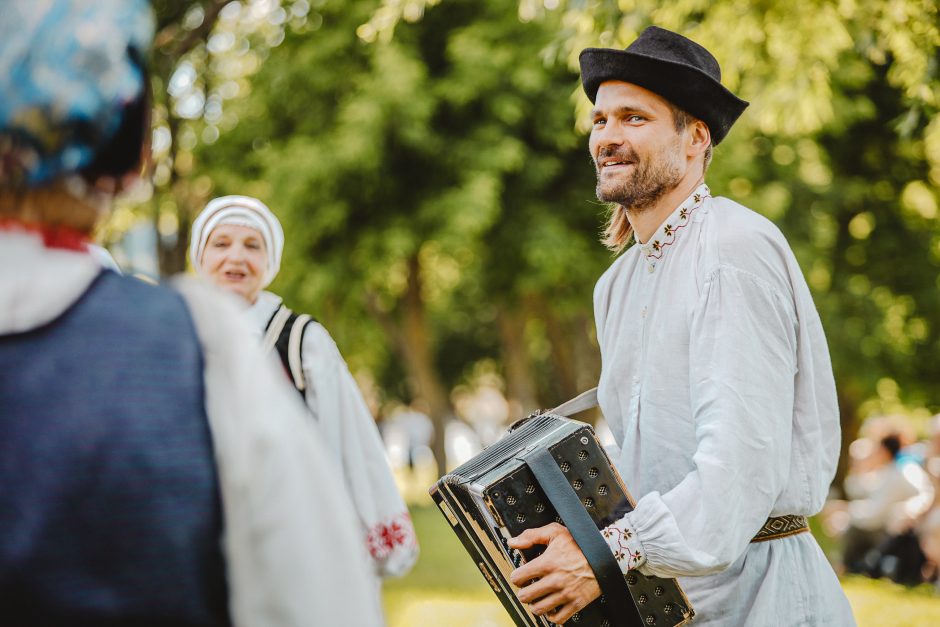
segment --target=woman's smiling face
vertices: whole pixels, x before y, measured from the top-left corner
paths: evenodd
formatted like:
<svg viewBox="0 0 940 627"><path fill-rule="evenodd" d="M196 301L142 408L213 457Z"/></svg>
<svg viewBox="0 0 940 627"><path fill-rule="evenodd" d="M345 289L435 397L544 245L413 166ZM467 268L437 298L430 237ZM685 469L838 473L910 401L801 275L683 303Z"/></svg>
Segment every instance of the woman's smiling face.
<svg viewBox="0 0 940 627"><path fill-rule="evenodd" d="M224 224L215 228L210 235L206 244L201 261L202 270L215 284L228 291L238 294L250 303L254 303L262 287L262 282L268 266L268 257L264 239L259 231L251 227L229 224Z"/></svg>

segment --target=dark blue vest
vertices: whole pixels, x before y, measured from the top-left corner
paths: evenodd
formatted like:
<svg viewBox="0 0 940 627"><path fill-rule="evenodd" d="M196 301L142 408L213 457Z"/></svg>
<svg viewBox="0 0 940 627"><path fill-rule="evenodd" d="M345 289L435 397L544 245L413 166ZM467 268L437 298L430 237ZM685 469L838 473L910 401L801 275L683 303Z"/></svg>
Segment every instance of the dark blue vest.
<svg viewBox="0 0 940 627"><path fill-rule="evenodd" d="M173 292L104 271L78 302L54 322L28 333L0 336L0 624L13 626L62 625L204 626L228 624L226 583L220 545L222 521L218 483L205 410L201 351L184 301Z"/></svg>

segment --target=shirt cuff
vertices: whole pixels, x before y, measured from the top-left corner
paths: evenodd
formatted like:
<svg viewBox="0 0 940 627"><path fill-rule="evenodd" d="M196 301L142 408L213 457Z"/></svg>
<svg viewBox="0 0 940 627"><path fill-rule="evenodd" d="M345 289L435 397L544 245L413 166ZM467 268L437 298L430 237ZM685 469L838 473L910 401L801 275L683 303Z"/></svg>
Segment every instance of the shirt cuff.
<svg viewBox="0 0 940 627"><path fill-rule="evenodd" d="M625 575L628 571L636 569L643 565L646 561L645 553L633 527L627 515L603 529L601 533L615 557L621 570Z"/></svg>

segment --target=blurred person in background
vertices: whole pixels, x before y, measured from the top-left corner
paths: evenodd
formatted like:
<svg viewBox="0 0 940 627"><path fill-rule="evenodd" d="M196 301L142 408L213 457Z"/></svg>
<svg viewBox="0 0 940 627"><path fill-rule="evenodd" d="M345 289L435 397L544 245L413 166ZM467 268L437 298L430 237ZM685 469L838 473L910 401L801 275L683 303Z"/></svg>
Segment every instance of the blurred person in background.
<svg viewBox="0 0 940 627"><path fill-rule="evenodd" d="M898 463L901 441L898 434L890 433L877 440L861 440L855 447L856 457L844 484L849 501L847 506L848 524L844 537L843 561L847 571L880 576L884 570L880 563L882 555L890 550L887 541L910 531L919 517L925 512L933 499L933 490L923 470L915 463ZM859 448L864 444L868 450L859 455Z"/></svg>
<svg viewBox="0 0 940 627"><path fill-rule="evenodd" d="M237 313L190 280L169 290L106 271L89 251L90 234L119 191L137 177L150 133L146 62L153 33L153 16L144 0L7 0L0 15L0 321L0 619L6 625L274 626L381 624L381 613L370 592L351 506L336 483L321 438L305 418L302 405L271 364L263 360Z"/></svg>
<svg viewBox="0 0 940 627"><path fill-rule="evenodd" d="M191 234L190 259L198 274L223 290L236 296L263 350L276 353L281 360L285 381L290 381L305 404L310 418L324 437L329 454L324 460L343 484L354 505L358 520L355 530L371 556L368 566L377 600L382 577L404 575L417 559L418 547L410 516L395 483L376 424L356 383L330 334L323 326L305 314L298 315L283 305L281 297L264 289L274 280L279 270L285 241L281 223L265 204L254 198L243 196L226 196L212 200L195 219Z"/></svg>

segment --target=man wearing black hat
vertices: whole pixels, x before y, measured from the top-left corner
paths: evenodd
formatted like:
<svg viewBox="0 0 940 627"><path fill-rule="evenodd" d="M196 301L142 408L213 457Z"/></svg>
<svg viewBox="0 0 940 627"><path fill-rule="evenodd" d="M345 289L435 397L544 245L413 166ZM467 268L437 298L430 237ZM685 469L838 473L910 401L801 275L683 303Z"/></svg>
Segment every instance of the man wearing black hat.
<svg viewBox="0 0 940 627"><path fill-rule="evenodd" d="M621 255L597 283L593 302L603 365L597 399L622 451L616 466L638 502L635 509L602 531L622 570L678 579L696 612L694 624L757 627L854 625L851 610L834 573L807 528L806 518L820 511L834 473L840 445L838 410L830 360L821 323L796 259L781 232L762 216L726 198L712 197L703 177L716 146L748 105L721 85L719 64L705 48L675 33L651 26L626 50L586 49L580 55L583 89L594 104L590 150L597 169L597 198L615 205L603 241ZM528 531L512 541L513 546L549 545L543 555L513 572L520 599L557 624L565 621L601 594L593 573L568 531L558 524Z"/></svg>

